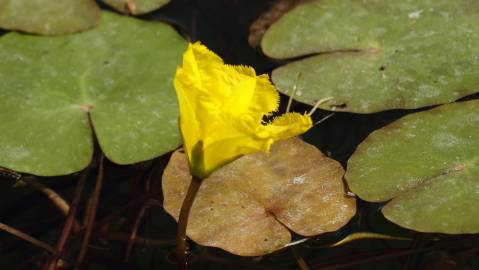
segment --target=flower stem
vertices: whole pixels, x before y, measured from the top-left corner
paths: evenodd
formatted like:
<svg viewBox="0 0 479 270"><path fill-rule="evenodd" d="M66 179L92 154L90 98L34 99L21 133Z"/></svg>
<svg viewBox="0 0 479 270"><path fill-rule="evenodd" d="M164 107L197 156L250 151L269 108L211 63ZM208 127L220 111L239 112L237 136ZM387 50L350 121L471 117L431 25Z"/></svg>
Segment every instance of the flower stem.
<svg viewBox="0 0 479 270"><path fill-rule="evenodd" d="M176 254L180 270L181 269L187 269L187 262L186 239L186 233L188 220L189 216L194 200L203 180L193 176L193 177L182 205L179 216L178 221L176 240Z"/></svg>

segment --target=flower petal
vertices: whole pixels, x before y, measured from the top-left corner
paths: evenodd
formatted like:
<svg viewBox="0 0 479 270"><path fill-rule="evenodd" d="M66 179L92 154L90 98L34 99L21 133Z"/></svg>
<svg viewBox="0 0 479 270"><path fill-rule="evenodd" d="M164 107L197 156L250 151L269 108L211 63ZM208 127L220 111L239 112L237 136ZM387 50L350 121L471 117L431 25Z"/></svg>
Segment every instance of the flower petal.
<svg viewBox="0 0 479 270"><path fill-rule="evenodd" d="M268 150L269 145L273 143L273 139L268 139L256 140L252 139L250 134L242 133L238 132L236 137L231 137L221 140L213 142L204 148L205 152L205 176L207 176L214 171L241 156L248 154Z"/></svg>
<svg viewBox="0 0 479 270"><path fill-rule="evenodd" d="M199 43L194 44L190 44L184 54L182 67L178 67L174 80L174 84L179 102L180 116L180 128L183 139L185 151L190 162L191 162L193 148L204 136L208 129L208 123L213 119L218 107L222 104L219 97L220 93L210 93L209 89L204 86L212 83L208 81L212 75L207 71L214 70L220 71L224 65L222 59Z"/></svg>
<svg viewBox="0 0 479 270"><path fill-rule="evenodd" d="M263 74L256 78L256 86L248 112L253 113L257 113L262 115L261 118L262 120L263 115L269 115L270 113L278 110L280 99L278 92L272 84L267 74Z"/></svg>
<svg viewBox="0 0 479 270"><path fill-rule="evenodd" d="M312 126L311 117L295 113L290 113L277 118L271 123L267 125L262 124L263 117L278 109L279 101L279 95L270 81L268 75L257 76L253 68L245 66L237 66L225 65L218 56L199 43L190 44L183 58L183 65L177 69L174 83L179 101L180 113L180 128L191 171L196 177L205 177L218 168L242 155L253 153L259 151L268 151L271 144L276 140L283 139L301 134Z"/></svg>
<svg viewBox="0 0 479 270"><path fill-rule="evenodd" d="M219 117L212 127L216 131L207 137L204 146L205 155L204 156L206 175L210 173L240 156L260 151L264 151L268 152L271 145L274 141L293 137L301 134L308 130L312 125L312 121L310 116L297 113L288 113L276 118L273 122L267 125L260 124L253 116L246 114L238 118L226 115Z"/></svg>
<svg viewBox="0 0 479 270"><path fill-rule="evenodd" d="M312 127L312 121L310 115L304 115L294 112L290 113L287 113L278 117L274 119L272 123L265 125L262 131L258 132L258 136L263 137L267 137L272 138L275 140L279 140L288 138L296 136L305 132Z"/></svg>
<svg viewBox="0 0 479 270"><path fill-rule="evenodd" d="M224 77L222 78L229 86L230 94L224 103L222 109L222 113L227 113L233 115L240 115L246 113L252 101L256 85L256 73L252 67L242 66L238 66L224 65Z"/></svg>
<svg viewBox="0 0 479 270"><path fill-rule="evenodd" d="M264 115L268 115L278 109L279 105L279 94L271 83L267 74L256 76L254 69L250 67L242 66L227 66L229 70L227 77L229 78L231 85L231 94L228 101L223 105L223 112L235 115L249 114L254 115L257 122L260 123Z"/></svg>
<svg viewBox="0 0 479 270"><path fill-rule="evenodd" d="M191 94L192 91L188 91L187 84L182 83L181 69L178 69L175 77L174 84L178 100L180 113L179 121L180 127L180 132L182 137L183 143L188 160L191 160L192 154L192 150L195 145L199 140L200 131L199 122L196 116L196 106L194 98Z"/></svg>

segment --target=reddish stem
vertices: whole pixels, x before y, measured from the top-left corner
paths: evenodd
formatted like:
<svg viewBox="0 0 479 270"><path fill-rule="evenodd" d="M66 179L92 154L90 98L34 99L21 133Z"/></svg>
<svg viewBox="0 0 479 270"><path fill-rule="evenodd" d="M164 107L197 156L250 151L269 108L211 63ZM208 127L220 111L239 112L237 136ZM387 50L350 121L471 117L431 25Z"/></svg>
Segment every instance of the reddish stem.
<svg viewBox="0 0 479 270"><path fill-rule="evenodd" d="M95 187L93 192L90 197L88 211L87 211L85 220L87 221L86 226L84 237L82 243L77 259L78 263L81 265L86 254L88 247L89 242L90 242L94 224L96 216L97 209L100 196L102 184L103 184L104 168L104 155L102 154L100 158L98 175L96 181Z"/></svg>
<svg viewBox="0 0 479 270"><path fill-rule="evenodd" d="M128 262L132 250L135 243L135 240L137 236L137 232L142 220L147 208L149 207L149 206L148 202L147 204L143 205L141 209L136 218L131 231L128 242L127 247L125 254L125 262Z"/></svg>
<svg viewBox="0 0 479 270"><path fill-rule="evenodd" d="M57 248L59 252L62 252L67 241L70 235L73 226L76 222L75 216L81 199L81 195L90 171L90 167L89 167L81 173L76 187L71 205L67 215L66 220L59 239L57 243ZM49 262L45 268L49 270L56 269L58 258L52 258Z"/></svg>
<svg viewBox="0 0 479 270"><path fill-rule="evenodd" d="M188 219L190 214L191 209L197 193L201 185L202 181L200 178L193 177L188 189L186 196L182 204L178 220L177 232L176 239L176 254L180 270L181 269L186 270L187 268L187 250L186 241L187 237L186 235Z"/></svg>

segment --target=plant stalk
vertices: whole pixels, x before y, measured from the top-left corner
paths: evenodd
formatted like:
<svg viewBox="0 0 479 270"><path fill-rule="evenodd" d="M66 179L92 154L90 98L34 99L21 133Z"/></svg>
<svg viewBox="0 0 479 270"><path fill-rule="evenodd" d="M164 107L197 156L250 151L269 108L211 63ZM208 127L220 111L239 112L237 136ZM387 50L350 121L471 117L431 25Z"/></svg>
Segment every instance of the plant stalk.
<svg viewBox="0 0 479 270"><path fill-rule="evenodd" d="M64 225L56 246L59 252L63 252L63 250L72 231L77 231L80 229L80 225L76 220L76 214L81 200L81 196L87 179L90 171L90 166L81 173L76 186L71 205L71 208L69 205ZM57 267L58 258L51 258L44 269L51 270L55 270Z"/></svg>
<svg viewBox="0 0 479 270"><path fill-rule="evenodd" d="M176 240L176 252L177 260L179 265L179 269L187 270L187 252L186 241L187 237L186 235L188 219L190 214L191 209L197 193L203 180L193 176L181 208L178 221Z"/></svg>
<svg viewBox="0 0 479 270"><path fill-rule="evenodd" d="M77 259L78 263L81 265L86 254L91 238L95 221L97 209L100 197L101 189L103 184L104 172L104 156L105 155L101 154L100 159L98 173L94 189L90 197L89 202L85 216L86 225L83 239L79 253Z"/></svg>
<svg viewBox="0 0 479 270"><path fill-rule="evenodd" d="M64 260L72 264L73 265L77 265L77 263L68 257L65 256L52 246L27 234L23 232L5 224L0 222L0 231L4 231L15 236L36 246L50 253L55 256Z"/></svg>

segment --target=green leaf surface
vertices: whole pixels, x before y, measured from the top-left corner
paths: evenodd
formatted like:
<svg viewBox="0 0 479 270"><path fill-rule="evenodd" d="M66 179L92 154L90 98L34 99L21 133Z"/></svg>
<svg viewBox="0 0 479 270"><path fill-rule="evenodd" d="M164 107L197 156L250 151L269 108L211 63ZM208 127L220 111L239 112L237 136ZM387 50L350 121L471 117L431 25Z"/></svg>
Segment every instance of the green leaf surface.
<svg viewBox="0 0 479 270"><path fill-rule="evenodd" d="M137 15L146 13L157 9L165 5L171 1L169 0L101 0L120 12L130 14Z"/></svg>
<svg viewBox="0 0 479 270"><path fill-rule="evenodd" d="M120 164L129 164L153 158L176 148L180 143L177 121L178 116L176 98L172 83L172 77L187 43L168 25L142 21L109 13L103 13L101 24L94 30L78 34L58 37L44 37L12 33L0 37L0 121L2 125L2 134L0 138L0 166L23 172L46 176L67 174L78 171L88 165L92 155L92 131L88 119L89 114L101 148L109 159Z"/></svg>
<svg viewBox="0 0 479 270"><path fill-rule="evenodd" d="M409 115L371 134L365 141L360 144L348 163L346 179L352 191L365 200L375 202L390 201L382 210L387 219L404 227L425 232L460 233L479 233L479 100L470 101L444 105L434 109Z"/></svg>
<svg viewBox="0 0 479 270"><path fill-rule="evenodd" d="M457 0L417 1L405 0L393 1L371 0L360 1L352 0L324 0L299 6L286 14L267 31L262 42L262 48L268 56L280 59L301 58L275 70L272 79L281 92L290 95L296 90L294 97L300 101L312 105L322 98L333 98L319 106L324 109L366 113L398 108L416 108L450 102L479 91L479 6L477 0Z"/></svg>
<svg viewBox="0 0 479 270"><path fill-rule="evenodd" d="M23 31L33 33L49 35L54 35L70 33L88 29L94 26L99 22L101 15L100 9L93 0L66 0L56 1L34 0L0 0L0 28Z"/></svg>

